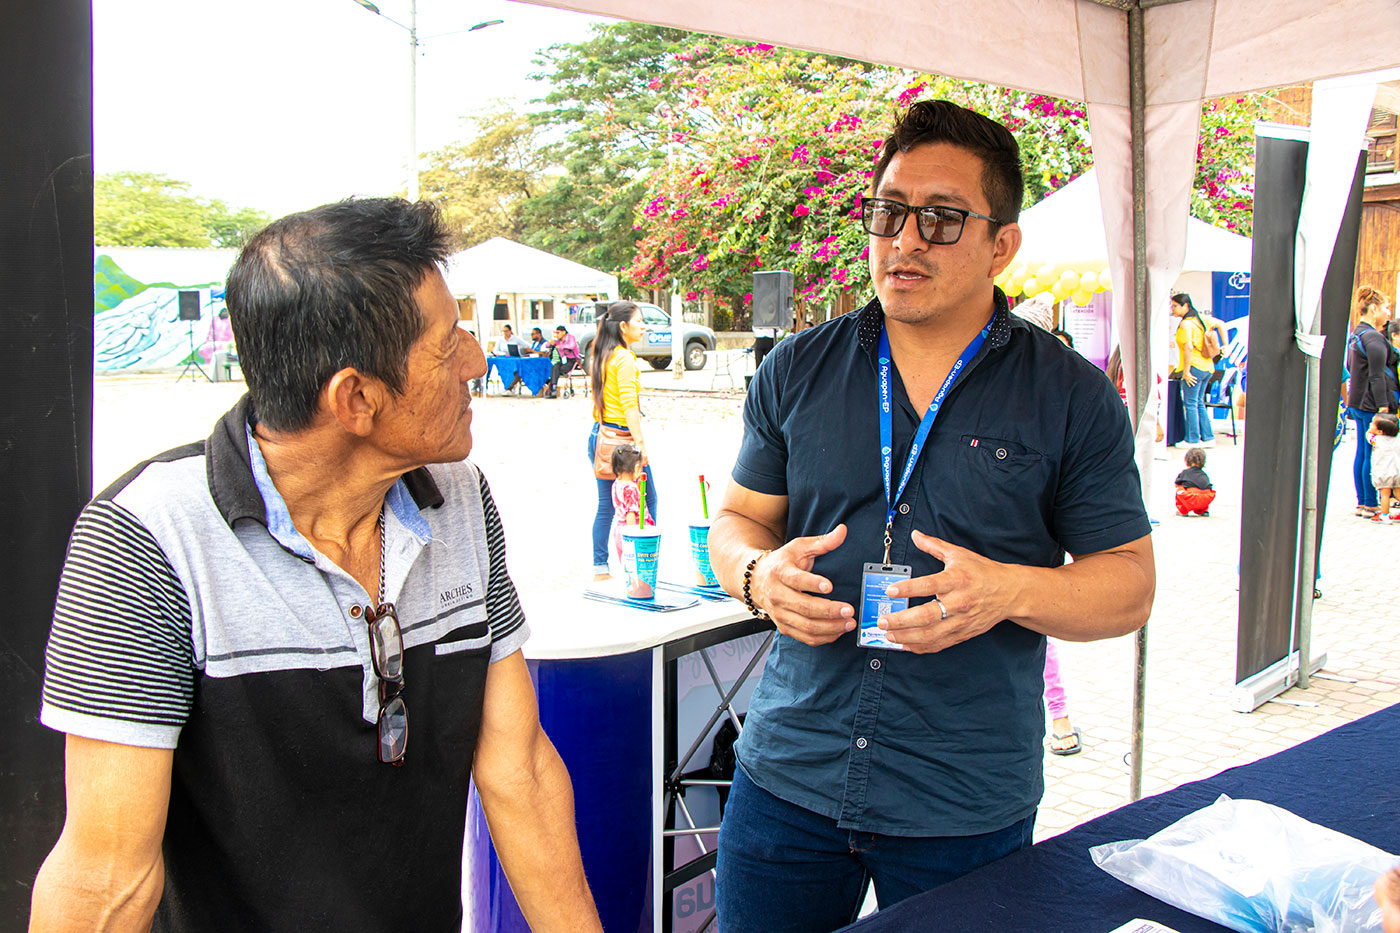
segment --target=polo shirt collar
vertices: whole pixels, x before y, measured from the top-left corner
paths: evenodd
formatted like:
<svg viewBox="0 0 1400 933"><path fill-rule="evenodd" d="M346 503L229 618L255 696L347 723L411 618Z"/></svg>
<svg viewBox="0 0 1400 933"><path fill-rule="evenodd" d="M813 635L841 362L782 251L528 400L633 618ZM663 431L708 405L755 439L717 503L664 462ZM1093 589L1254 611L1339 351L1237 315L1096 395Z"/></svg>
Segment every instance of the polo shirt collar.
<svg viewBox="0 0 1400 933"><path fill-rule="evenodd" d="M884 322L884 313L879 298L874 298L858 313L857 326L857 334L859 345L867 352L874 353L879 339L879 335ZM1009 341L1011 326L1009 304L1005 295L999 287L994 286L994 317L991 330L985 342L984 350L997 349L1004 346Z"/></svg>
<svg viewBox="0 0 1400 933"><path fill-rule="evenodd" d="M250 395L245 394L234 407L220 419L206 443L206 470L211 497L222 517L232 527L239 519L251 519L272 529L268 514L267 503L254 472L252 449L261 464L261 453L251 441L251 428L257 421ZM391 490L386 500L402 524L421 538L432 539L426 520L419 513L426 508L439 508L444 502L444 497L427 469L421 467L404 474ZM277 504L285 512L285 506L278 494Z"/></svg>

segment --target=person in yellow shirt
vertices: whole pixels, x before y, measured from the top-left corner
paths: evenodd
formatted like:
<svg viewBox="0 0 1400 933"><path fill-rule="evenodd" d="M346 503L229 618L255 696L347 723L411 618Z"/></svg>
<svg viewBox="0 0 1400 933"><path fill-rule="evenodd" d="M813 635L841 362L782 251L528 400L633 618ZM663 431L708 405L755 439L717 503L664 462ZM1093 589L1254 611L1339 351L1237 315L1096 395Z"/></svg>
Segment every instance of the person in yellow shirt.
<svg viewBox="0 0 1400 933"><path fill-rule="evenodd" d="M1175 335L1183 381L1183 403L1185 426L1185 445L1192 447L1210 448L1216 446L1209 411L1205 406L1206 387L1214 368L1214 360L1205 353L1206 333L1216 325L1195 309L1189 294L1179 293L1172 296L1171 311L1173 316L1181 319Z"/></svg>
<svg viewBox="0 0 1400 933"><path fill-rule="evenodd" d="M597 332L590 348L590 377L594 400L593 423L588 442L589 464L594 462L601 425L631 433L630 442L641 451L641 462L646 480L645 494L647 514L655 518L657 511L657 494L647 454L640 403L640 373L636 358L629 347L644 337L641 311L634 302L618 301L612 303L597 325ZM598 508L592 531L592 546L595 581L610 579L608 549L609 536L614 517L611 479L596 478L598 493Z"/></svg>

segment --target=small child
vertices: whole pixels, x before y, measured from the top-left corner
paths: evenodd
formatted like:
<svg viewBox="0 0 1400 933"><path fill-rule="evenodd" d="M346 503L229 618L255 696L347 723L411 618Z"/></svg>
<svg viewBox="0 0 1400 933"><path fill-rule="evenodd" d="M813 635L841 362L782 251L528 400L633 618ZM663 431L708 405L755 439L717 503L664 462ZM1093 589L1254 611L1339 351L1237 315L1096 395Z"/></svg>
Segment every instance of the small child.
<svg viewBox="0 0 1400 933"><path fill-rule="evenodd" d="M1379 495L1379 509L1370 520L1381 524L1400 521L1389 514L1393 498L1400 495L1400 436L1400 421L1395 414L1379 413L1373 419L1367 434L1367 441L1372 444L1371 465L1371 481Z"/></svg>
<svg viewBox="0 0 1400 933"><path fill-rule="evenodd" d="M623 444L614 449L611 460L611 466L616 477L612 486L612 499L614 507L614 523L612 533L614 551L620 562L622 551L622 527L639 525L642 497L636 478L641 471L641 450L633 444ZM648 525L656 525L650 513L645 520Z"/></svg>
<svg viewBox="0 0 1400 933"><path fill-rule="evenodd" d="M1203 449L1194 446L1186 452L1185 461L1187 468L1180 473L1175 480L1176 492L1175 502L1178 512L1184 516L1194 513L1204 516L1209 516L1209 507L1216 495L1209 478L1203 469L1206 462L1206 455Z"/></svg>

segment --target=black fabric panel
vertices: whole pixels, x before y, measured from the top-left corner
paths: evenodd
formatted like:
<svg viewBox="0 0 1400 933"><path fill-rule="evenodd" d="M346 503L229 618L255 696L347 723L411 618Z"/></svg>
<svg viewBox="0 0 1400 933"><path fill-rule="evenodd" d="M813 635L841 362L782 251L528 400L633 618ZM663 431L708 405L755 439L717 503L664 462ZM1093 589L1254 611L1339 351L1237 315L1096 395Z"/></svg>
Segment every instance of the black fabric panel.
<svg viewBox="0 0 1400 933"><path fill-rule="evenodd" d="M1183 933L1216 933L1227 928L1179 910L1125 885L1094 865L1088 849L1101 844L1149 836L1226 794L1233 799L1259 799L1393 853L1400 850L1400 822L1389 817L1400 810L1400 757L1393 753L1400 736L1400 703L1273 756L1132 804L1001 860L960 879L890 907L853 926L856 933L926 933L930 931L1072 933L1110 930L1135 918L1155 920Z"/></svg>
<svg viewBox="0 0 1400 933"><path fill-rule="evenodd" d="M1306 364L1294 341L1293 271L1295 238L1305 180L1307 144L1300 141L1274 139L1259 135L1256 144L1256 180L1250 311L1248 421L1243 469L1237 679L1241 681L1287 655L1293 614L1301 482L1302 418Z"/></svg>
<svg viewBox="0 0 1400 933"><path fill-rule="evenodd" d="M0 930L25 928L34 874L58 835L63 815L62 738L37 724L44 651L63 556L71 526L91 492L91 436L93 363L92 76L90 4L84 0L50 0L40 3L5 3L0 30L0 327L0 368L7 386L0 422L0 549L8 561L0 594L6 611L0 615Z"/></svg>
<svg viewBox="0 0 1400 933"><path fill-rule="evenodd" d="M1321 400L1318 415L1319 456L1318 463L1318 513L1315 557L1320 557L1334 451L1333 444L1338 414L1337 408L1342 389L1342 374L1358 249L1365 170L1365 156L1358 156L1358 163L1333 255L1324 283L1321 308L1321 332L1327 337L1320 367ZM1301 560L1297 579L1302 580ZM1349 509L1338 512L1345 515Z"/></svg>

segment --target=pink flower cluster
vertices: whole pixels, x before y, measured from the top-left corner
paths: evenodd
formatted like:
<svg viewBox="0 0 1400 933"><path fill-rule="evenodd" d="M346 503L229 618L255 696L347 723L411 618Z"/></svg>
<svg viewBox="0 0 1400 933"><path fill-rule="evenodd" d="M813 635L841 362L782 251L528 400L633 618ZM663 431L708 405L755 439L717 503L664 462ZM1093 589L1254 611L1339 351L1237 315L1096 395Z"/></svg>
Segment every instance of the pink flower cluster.
<svg viewBox="0 0 1400 933"><path fill-rule="evenodd" d="M648 218L655 218L661 214L665 205L665 198L660 196L655 198L646 205L643 210L643 215Z"/></svg>
<svg viewBox="0 0 1400 933"><path fill-rule="evenodd" d="M926 91L927 87L926 83L921 82L905 89L898 97L898 105L903 108L907 108L919 98Z"/></svg>
<svg viewBox="0 0 1400 933"><path fill-rule="evenodd" d="M805 163L809 160L810 154L807 146L803 145L799 145L792 150L791 161Z"/></svg>

